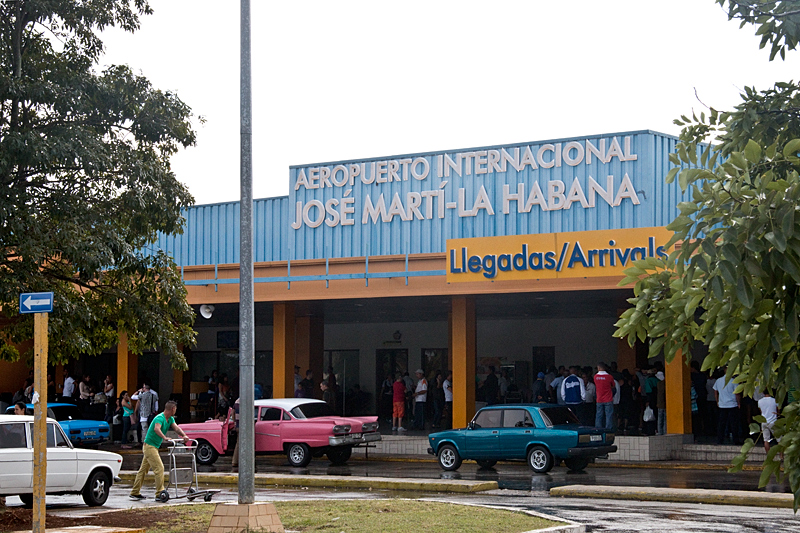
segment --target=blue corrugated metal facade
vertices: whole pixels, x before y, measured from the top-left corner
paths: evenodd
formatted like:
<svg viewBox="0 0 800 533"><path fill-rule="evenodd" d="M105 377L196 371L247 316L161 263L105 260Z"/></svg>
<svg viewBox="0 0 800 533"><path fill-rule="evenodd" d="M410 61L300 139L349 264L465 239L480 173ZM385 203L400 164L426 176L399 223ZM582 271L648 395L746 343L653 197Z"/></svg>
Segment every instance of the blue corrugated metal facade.
<svg viewBox="0 0 800 533"><path fill-rule="evenodd" d="M239 202L193 206L185 212L186 223L183 234L173 237L161 235L153 247L162 249L171 254L179 266L230 264L239 262ZM288 196L255 200L253 213L254 233L254 262L285 261L288 257L287 228L288 212Z"/></svg>
<svg viewBox="0 0 800 533"><path fill-rule="evenodd" d="M690 199L690 192L682 193L676 183L668 185L663 181L670 167L668 158L678 139L652 131L640 131L526 143L290 167L290 196L254 201L255 248L254 258L256 262L445 252L446 239L663 226L676 217L678 202ZM181 266L238 263L239 202L195 206L186 212L187 226L182 236L160 239L156 245L171 253Z"/></svg>

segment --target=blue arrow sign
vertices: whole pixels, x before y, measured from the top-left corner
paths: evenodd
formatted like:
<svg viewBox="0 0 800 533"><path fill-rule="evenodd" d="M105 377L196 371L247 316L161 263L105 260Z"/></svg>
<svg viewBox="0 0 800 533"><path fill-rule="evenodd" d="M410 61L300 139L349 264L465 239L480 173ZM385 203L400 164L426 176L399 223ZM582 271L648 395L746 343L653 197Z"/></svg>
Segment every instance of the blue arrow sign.
<svg viewBox="0 0 800 533"><path fill-rule="evenodd" d="M53 309L53 292L42 292L40 293L24 293L20 294L20 314L31 313L50 313Z"/></svg>

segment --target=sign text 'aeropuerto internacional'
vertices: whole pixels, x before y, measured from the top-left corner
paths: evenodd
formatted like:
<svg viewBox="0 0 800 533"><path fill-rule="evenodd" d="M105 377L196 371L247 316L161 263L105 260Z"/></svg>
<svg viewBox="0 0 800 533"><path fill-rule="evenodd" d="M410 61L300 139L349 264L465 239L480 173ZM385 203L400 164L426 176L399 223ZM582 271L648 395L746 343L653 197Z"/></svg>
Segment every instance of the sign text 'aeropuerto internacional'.
<svg viewBox="0 0 800 533"><path fill-rule="evenodd" d="M672 165L668 158L678 139L645 129L640 131L441 151L296 166L290 166L289 197L281 216L286 232L288 258L294 260L445 253L447 239L490 237L665 226L677 215L677 203L691 199L691 191L681 191L677 183L666 184L664 179Z"/></svg>
<svg viewBox="0 0 800 533"><path fill-rule="evenodd" d="M453 239L447 241L447 282L487 281L614 276L624 276L623 271L635 261L651 257L667 257L669 250L664 247L673 234L662 227L646 228L495 237L467 239Z"/></svg>
<svg viewBox="0 0 800 533"><path fill-rule="evenodd" d="M626 202L637 206L640 202L634 176L627 172L592 175L581 171L565 182L562 171L554 178L494 183L498 176L576 167L595 165L602 169L613 163L637 161L638 157L632 147L631 136L589 139L492 149L483 149L381 160L301 167L292 172L291 229L364 225L378 225L395 221L410 222L445 218L451 215L459 218L512 213L548 212L574 209L590 209L602 204L615 208ZM489 189L497 189L499 194L490 194Z"/></svg>

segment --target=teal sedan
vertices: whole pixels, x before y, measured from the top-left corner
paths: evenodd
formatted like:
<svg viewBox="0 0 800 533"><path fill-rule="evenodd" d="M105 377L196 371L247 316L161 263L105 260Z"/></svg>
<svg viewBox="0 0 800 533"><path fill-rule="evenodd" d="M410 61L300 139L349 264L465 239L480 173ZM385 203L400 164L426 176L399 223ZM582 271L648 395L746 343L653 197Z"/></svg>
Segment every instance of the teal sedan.
<svg viewBox="0 0 800 533"><path fill-rule="evenodd" d="M483 468L491 468L500 460L524 460L535 473L546 473L562 460L570 470L582 470L595 458L605 456L618 450L614 445L615 435L601 428L581 426L579 420L568 407L548 404L504 404L485 407L480 410L466 428L433 433L429 435L430 446L428 453L436 456L442 469L449 471L458 469L464 460L474 460Z"/></svg>

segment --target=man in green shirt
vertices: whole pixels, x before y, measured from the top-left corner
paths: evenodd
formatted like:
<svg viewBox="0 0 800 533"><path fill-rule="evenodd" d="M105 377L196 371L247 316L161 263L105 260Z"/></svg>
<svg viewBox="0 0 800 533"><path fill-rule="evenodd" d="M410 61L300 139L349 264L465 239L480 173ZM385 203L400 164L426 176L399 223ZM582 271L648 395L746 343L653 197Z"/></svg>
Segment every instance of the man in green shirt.
<svg viewBox="0 0 800 533"><path fill-rule="evenodd" d="M170 429L176 431L187 444L190 440L173 419L177 409L176 401L168 401L165 405L164 410L161 414L157 415L149 427L143 445L143 458L129 498L136 500L144 499L140 492L145 476L152 467L154 473L156 485L156 500L164 488L164 466L158 452L160 446L166 437L165 433Z"/></svg>

